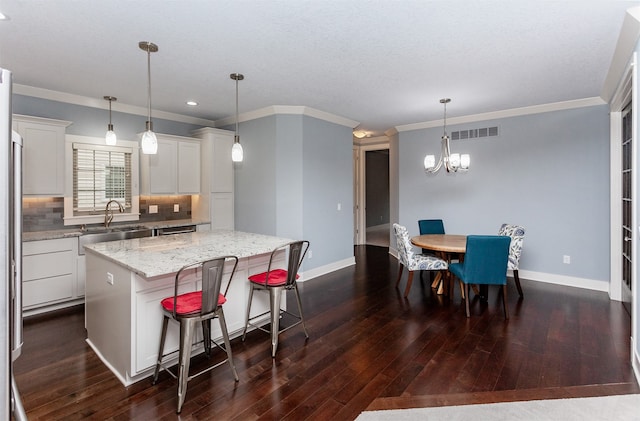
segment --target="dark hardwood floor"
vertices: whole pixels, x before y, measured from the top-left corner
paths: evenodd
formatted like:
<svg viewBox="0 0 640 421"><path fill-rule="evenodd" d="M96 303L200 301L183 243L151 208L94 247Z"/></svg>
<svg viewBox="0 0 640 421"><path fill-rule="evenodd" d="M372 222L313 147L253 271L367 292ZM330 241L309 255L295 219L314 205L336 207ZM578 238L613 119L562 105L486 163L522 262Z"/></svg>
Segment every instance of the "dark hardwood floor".
<svg viewBox="0 0 640 421"><path fill-rule="evenodd" d="M246 342L232 339L232 350L241 381L235 383L227 364L191 381L181 416L176 415L176 382L164 372L155 386L147 379L125 388L86 345L82 307L25 320L23 355L15 363L16 379L29 420L70 420L84 418L102 420L291 419L352 420L364 409L386 409L553 398L640 393L630 365L630 318L620 303L608 300L608 294L523 280L524 299L520 300L512 282L509 286L510 321L504 321L500 300L491 288L488 303L472 300L472 316L468 320L457 288L452 301L435 294L428 280L416 278L408 300L402 297L407 271L398 291L394 287L398 264L383 247L359 246L355 248L357 265L303 283L300 288L310 337L306 342L300 326L282 334L276 359L271 359L268 334L257 331L249 333ZM206 362L203 357L196 357L191 367L195 369Z"/></svg>

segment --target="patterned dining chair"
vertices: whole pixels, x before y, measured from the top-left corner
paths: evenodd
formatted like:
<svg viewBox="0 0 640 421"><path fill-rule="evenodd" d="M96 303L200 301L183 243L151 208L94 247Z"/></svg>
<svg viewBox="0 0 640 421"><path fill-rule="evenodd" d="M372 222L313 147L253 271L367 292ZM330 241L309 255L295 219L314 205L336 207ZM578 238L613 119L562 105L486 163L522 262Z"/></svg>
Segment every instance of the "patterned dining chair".
<svg viewBox="0 0 640 421"><path fill-rule="evenodd" d="M449 271L461 281L464 283L466 291L465 298L466 316L470 318L469 301L469 285L500 285L502 294L504 315L507 320L509 317L508 313L506 279L510 240L507 236L492 235L468 235L466 242L466 251L464 261L460 263L453 263L449 265Z"/></svg>
<svg viewBox="0 0 640 421"><path fill-rule="evenodd" d="M509 254L508 269L513 271L514 281L520 297L523 297L523 293L519 277L518 268L519 270L519 261L521 256L525 229L521 226L504 223L501 227L498 234L502 236L509 236L511 239L509 250Z"/></svg>
<svg viewBox="0 0 640 421"><path fill-rule="evenodd" d="M408 271L408 279L404 294L404 297L407 297L412 285L414 271L419 270L427 270L442 271L447 270L448 266L447 261L432 255L417 254L413 252L407 229L403 226L394 222L393 227L396 238L399 261L399 269L398 276L395 287L397 288L401 279L404 266Z"/></svg>

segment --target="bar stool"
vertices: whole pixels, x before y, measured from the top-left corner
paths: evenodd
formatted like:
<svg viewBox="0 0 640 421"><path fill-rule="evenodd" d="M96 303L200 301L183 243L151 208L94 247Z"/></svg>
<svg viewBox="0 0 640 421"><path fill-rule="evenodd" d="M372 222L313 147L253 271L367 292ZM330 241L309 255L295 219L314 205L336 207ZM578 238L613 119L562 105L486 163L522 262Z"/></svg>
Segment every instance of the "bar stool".
<svg viewBox="0 0 640 421"><path fill-rule="evenodd" d="M236 382L240 380L233 362L229 338L222 305L226 302L226 295L238 264L238 258L234 256L225 256L184 266L175 274L174 295L162 300L163 316L162 329L158 354L158 358L153 379L153 384L157 383L159 373L161 368L167 371L173 378L178 380L177 395L177 413L180 413L185 399L188 381L223 364L228 361ZM212 343L227 353L227 358L190 376L189 369L195 327L198 322L202 323L203 335L203 344L206 357L210 356ZM182 276L197 271L199 267L202 271L202 290L178 295L178 284ZM179 350L164 354L164 348L169 319L177 321L180 325L180 341ZM224 342L224 347L211 339L211 322L213 318L218 318ZM164 365L163 359L179 351L178 371L177 375ZM227 260L233 267L224 294L220 293L223 274Z"/></svg>
<svg viewBox="0 0 640 421"><path fill-rule="evenodd" d="M298 271L310 244L306 239L289 243L276 248L272 251L266 272L249 276L250 289L249 300L245 320L245 326L242 337L243 342L245 340L248 326L252 326L263 331L271 334L272 356L274 359L278 345L278 334L302 323L306 338L309 337L305 325L299 293L297 285ZM254 290L268 291L270 299L270 310L250 318L250 313ZM282 291L294 290L298 307L298 315L289 312L280 308ZM285 252L287 256L287 270L281 269L271 269L274 258L281 252ZM285 328L279 329L280 317L284 312L297 319L295 323ZM270 313L270 331L250 322Z"/></svg>

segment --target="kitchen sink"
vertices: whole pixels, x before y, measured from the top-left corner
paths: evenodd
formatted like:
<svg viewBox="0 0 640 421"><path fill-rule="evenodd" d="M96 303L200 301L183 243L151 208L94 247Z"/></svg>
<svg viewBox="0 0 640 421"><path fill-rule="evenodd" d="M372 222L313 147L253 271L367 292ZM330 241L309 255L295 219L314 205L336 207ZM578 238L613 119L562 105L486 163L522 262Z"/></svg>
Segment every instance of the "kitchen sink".
<svg viewBox="0 0 640 421"><path fill-rule="evenodd" d="M83 234L78 237L78 255L85 255L84 246L88 244L137 238L148 237L152 236L154 230L141 226L128 226L126 227L119 227L103 228L105 227L88 228Z"/></svg>

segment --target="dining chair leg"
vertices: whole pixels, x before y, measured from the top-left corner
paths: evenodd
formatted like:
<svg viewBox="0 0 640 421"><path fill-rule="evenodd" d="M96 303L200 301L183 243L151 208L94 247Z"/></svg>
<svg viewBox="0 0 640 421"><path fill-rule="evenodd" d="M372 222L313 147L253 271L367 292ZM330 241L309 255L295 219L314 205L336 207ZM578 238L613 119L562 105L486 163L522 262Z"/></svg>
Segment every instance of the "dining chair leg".
<svg viewBox="0 0 640 421"><path fill-rule="evenodd" d="M405 299L408 295L412 285L414 271L409 271L408 273L408 277L407 284L405 290L404 295Z"/></svg>
<svg viewBox="0 0 640 421"><path fill-rule="evenodd" d="M519 295L522 299L523 296L523 293L519 277L519 274L517 269L513 270L514 279Z"/></svg>
<svg viewBox="0 0 640 421"><path fill-rule="evenodd" d="M203 342L204 352L208 359L209 358L211 353L211 326L210 319L209 319L201 321L203 333Z"/></svg>
<svg viewBox="0 0 640 421"><path fill-rule="evenodd" d="M438 288L440 284L441 281L442 283L442 272L438 271L435 276L431 285L431 288Z"/></svg>
<svg viewBox="0 0 640 421"><path fill-rule="evenodd" d="M236 382L240 381L233 360L229 336L223 309L220 307L216 312L220 326L223 338L226 354L227 352L227 359L229 363Z"/></svg>
<svg viewBox="0 0 640 421"><path fill-rule="evenodd" d="M158 354L157 361L153 378L152 384L156 384L158 379L159 374L162 360L164 351L164 348L169 319L166 315L164 315L162 325L160 342Z"/></svg>
<svg viewBox="0 0 640 421"><path fill-rule="evenodd" d="M400 282L403 270L403 266L400 262L399 264L399 268L397 280L395 286L397 288Z"/></svg>
<svg viewBox="0 0 640 421"><path fill-rule="evenodd" d="M246 312L245 321L245 325L242 336L242 341L245 341L247 330L249 324L249 320L252 301L253 298L254 288L253 284L250 284L250 291L248 303Z"/></svg>
<svg viewBox="0 0 640 421"><path fill-rule="evenodd" d="M190 319L186 318L180 320L180 331L181 341L179 353L178 382L177 400L178 398L177 411L178 415L181 412L182 406L185 400L189 375L190 359L192 344L192 336L195 325L195 322Z"/></svg>
<svg viewBox="0 0 640 421"><path fill-rule="evenodd" d="M298 307L299 314L304 333L306 338L310 338L309 337L306 327L303 314L301 301L298 289L297 283L294 283L294 290Z"/></svg>
<svg viewBox="0 0 640 421"><path fill-rule="evenodd" d="M509 318L508 310L507 295L507 284L503 285L502 291L503 307L505 319L508 320Z"/></svg>
<svg viewBox="0 0 640 421"><path fill-rule="evenodd" d="M270 298L271 333L272 357L274 359L277 350L278 344L279 325L280 313L280 307L282 291L282 288L269 288Z"/></svg>
<svg viewBox="0 0 640 421"><path fill-rule="evenodd" d="M462 281L460 280L459 279L459 284L461 293L461 297L463 300L466 296L464 285Z"/></svg>
<svg viewBox="0 0 640 421"><path fill-rule="evenodd" d="M465 302L466 312L466 317L468 318L470 317L469 300L469 284L465 284L466 286Z"/></svg>

